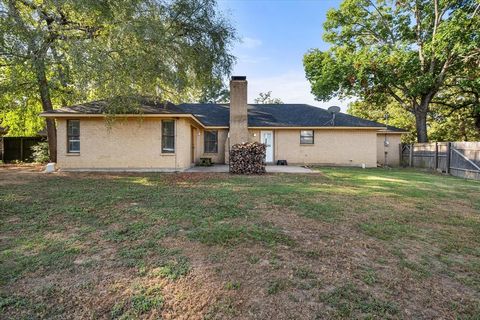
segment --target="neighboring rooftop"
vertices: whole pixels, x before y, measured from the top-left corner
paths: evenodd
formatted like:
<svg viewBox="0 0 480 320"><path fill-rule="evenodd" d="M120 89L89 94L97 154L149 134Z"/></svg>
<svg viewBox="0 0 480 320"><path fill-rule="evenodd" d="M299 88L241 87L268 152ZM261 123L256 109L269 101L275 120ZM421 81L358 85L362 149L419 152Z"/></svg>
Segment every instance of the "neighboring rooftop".
<svg viewBox="0 0 480 320"><path fill-rule="evenodd" d="M384 128L385 124L360 118L343 113L337 113L334 120L331 112L324 109L305 104L248 104L248 127L334 127L373 127ZM229 104L199 103L192 104L186 103L175 105L171 103L162 103L149 99L140 99L133 109L127 110L117 110L116 114L189 114L197 118L204 126L229 127ZM111 114L112 112L107 101L102 100L76 105L66 108L57 109L53 111L41 114L46 116L62 115L97 114ZM401 129L389 126L388 129L394 131L405 131Z"/></svg>

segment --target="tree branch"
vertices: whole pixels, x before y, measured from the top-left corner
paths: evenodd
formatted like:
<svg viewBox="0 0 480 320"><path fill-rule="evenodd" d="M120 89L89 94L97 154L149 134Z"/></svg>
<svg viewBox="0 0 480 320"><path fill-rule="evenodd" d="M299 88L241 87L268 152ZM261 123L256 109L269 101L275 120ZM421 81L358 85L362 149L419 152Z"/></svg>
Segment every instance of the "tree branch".
<svg viewBox="0 0 480 320"><path fill-rule="evenodd" d="M416 23L416 39L417 44L419 47L418 53L419 55L419 59L421 64L421 68L422 72L425 72L425 58L423 52L423 41L421 37L422 28L421 27L421 21L420 12L418 6L418 2L415 2L415 7L414 11Z"/></svg>
<svg viewBox="0 0 480 320"><path fill-rule="evenodd" d="M387 25L386 20L384 16L372 0L369 0L369 1L373 8L374 8L381 18L380 20L386 29L389 33L392 39L392 43L393 45L396 41L396 38L391 28Z"/></svg>
<svg viewBox="0 0 480 320"><path fill-rule="evenodd" d="M390 95L398 102L399 102L401 106L405 108L407 110L411 111L413 110L409 107L408 103L406 103L404 99L403 99L398 95L389 87L387 87L387 91L389 91Z"/></svg>

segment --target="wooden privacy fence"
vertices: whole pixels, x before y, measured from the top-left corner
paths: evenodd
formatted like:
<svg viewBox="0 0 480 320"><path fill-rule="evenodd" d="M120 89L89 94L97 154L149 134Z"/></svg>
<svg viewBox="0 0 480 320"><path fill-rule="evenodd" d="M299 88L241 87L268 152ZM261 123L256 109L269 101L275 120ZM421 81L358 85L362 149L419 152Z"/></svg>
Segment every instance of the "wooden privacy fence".
<svg viewBox="0 0 480 320"><path fill-rule="evenodd" d="M432 169L460 177L480 180L480 142L436 142L434 143L403 144L400 146L401 164L404 166Z"/></svg>
<svg viewBox="0 0 480 320"><path fill-rule="evenodd" d="M33 152L31 147L37 144L42 141L47 140L43 137L2 137L3 145L3 149L1 150L0 159L1 160L6 163L14 161L32 162L32 158Z"/></svg>

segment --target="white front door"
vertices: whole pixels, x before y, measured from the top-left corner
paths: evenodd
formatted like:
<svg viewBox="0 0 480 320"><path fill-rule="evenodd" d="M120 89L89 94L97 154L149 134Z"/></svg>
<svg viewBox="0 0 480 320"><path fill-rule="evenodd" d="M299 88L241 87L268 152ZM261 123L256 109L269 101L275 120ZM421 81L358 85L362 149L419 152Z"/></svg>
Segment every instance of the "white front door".
<svg viewBox="0 0 480 320"><path fill-rule="evenodd" d="M264 143L266 146L266 162L269 163L273 162L274 161L273 156L273 131L261 131L261 143Z"/></svg>

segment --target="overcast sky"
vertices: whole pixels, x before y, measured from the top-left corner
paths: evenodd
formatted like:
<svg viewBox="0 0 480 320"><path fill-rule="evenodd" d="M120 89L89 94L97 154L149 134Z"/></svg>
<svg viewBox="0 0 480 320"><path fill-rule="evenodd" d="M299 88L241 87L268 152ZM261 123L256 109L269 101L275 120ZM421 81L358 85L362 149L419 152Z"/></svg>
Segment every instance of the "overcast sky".
<svg viewBox="0 0 480 320"><path fill-rule="evenodd" d="M280 98L286 103L305 103L325 108L332 105L338 105L345 111L348 102L336 100L325 102L316 101L310 91L310 84L305 78L305 74L302 62L303 56L310 48L328 49L328 45L322 39L323 30L322 26L328 9L338 7L340 0L221 0L219 3L225 15L230 18L236 27L242 42L235 46L234 53L238 60L233 71L233 75L246 75L249 83L249 102L253 102L260 92L272 91L272 96Z"/></svg>

